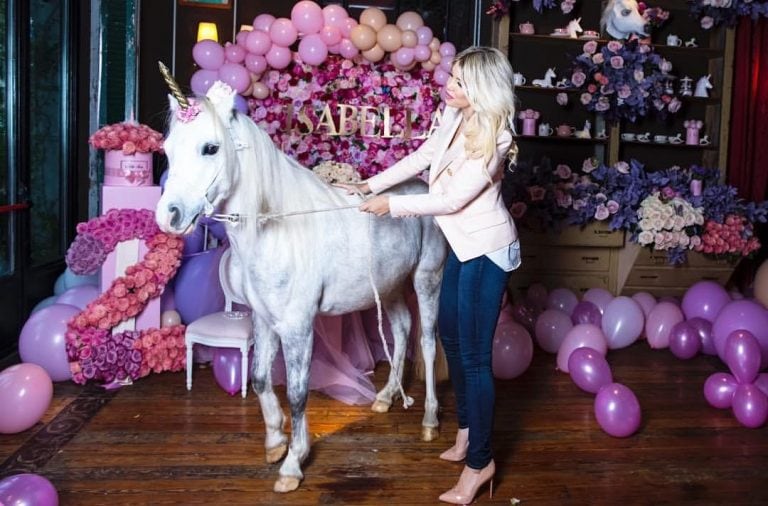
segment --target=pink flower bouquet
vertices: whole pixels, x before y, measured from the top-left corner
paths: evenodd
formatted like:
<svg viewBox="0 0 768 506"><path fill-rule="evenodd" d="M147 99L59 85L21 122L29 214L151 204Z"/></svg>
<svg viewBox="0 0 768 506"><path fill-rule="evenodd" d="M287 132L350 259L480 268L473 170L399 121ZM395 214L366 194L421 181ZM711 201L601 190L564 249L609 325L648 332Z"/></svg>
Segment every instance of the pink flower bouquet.
<svg viewBox="0 0 768 506"><path fill-rule="evenodd" d="M110 150L122 150L123 154L128 155L132 155L136 153L141 153L162 152L163 146L163 137L161 133L145 125L131 122L124 122L105 126L98 130L90 136L89 142L95 149Z"/></svg>

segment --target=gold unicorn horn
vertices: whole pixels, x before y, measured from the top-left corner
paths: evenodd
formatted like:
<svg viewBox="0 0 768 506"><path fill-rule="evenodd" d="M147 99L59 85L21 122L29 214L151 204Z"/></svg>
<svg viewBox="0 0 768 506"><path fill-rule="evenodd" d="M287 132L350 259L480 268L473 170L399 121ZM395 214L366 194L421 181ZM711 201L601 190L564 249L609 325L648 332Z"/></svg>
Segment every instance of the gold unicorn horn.
<svg viewBox="0 0 768 506"><path fill-rule="evenodd" d="M190 105L188 100L183 94L178 84L170 73L170 72L166 65L162 62L158 60L159 69L172 94L177 100L181 109L187 109Z"/></svg>

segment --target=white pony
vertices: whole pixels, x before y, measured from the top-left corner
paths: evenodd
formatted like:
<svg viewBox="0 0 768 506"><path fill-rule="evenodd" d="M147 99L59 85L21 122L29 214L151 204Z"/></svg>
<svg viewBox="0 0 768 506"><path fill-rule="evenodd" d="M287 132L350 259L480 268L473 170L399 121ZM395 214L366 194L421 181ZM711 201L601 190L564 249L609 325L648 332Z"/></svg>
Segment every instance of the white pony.
<svg viewBox="0 0 768 506"><path fill-rule="evenodd" d="M639 12L638 3L636 0L609 0L602 14L600 23L601 29L605 31L611 36L617 39L625 39L634 34L643 37L648 36L647 21Z"/></svg>
<svg viewBox="0 0 768 506"><path fill-rule="evenodd" d="M403 296L403 287L411 278L418 298L422 331L421 342L426 374L426 397L421 438L429 440L436 438L438 423L434 372L436 319L443 262L447 253L446 242L430 216L400 219L374 217L355 209L360 199L330 186L276 148L268 135L246 116L234 111L235 92L222 83L216 83L205 97L194 98L190 104L178 91L171 98L170 130L163 146L169 161L169 176L156 210L157 223L163 231L179 234L192 230L199 216L217 209L219 218L229 218L226 228L235 263L241 270L228 281L252 309L255 342L252 380L266 426L265 450L267 463L277 462L285 456L273 489L278 492L295 491L303 477L301 465L308 455L310 447L306 410L315 314L338 315L375 306L372 278L391 323L394 340L393 365L387 384L377 395L373 410L386 411L398 393L411 317ZM287 393L291 414L291 447L283 430L284 416L272 387L270 371L279 344L283 347L287 376ZM425 193L423 181L401 184L398 193ZM342 210L295 215L274 219L276 215L300 211L347 207ZM274 218L261 220L267 214Z"/></svg>
<svg viewBox="0 0 768 506"><path fill-rule="evenodd" d="M552 88L553 86L552 80L556 78L555 68L548 68L543 79L535 79L532 81L532 85L538 87L548 88Z"/></svg>

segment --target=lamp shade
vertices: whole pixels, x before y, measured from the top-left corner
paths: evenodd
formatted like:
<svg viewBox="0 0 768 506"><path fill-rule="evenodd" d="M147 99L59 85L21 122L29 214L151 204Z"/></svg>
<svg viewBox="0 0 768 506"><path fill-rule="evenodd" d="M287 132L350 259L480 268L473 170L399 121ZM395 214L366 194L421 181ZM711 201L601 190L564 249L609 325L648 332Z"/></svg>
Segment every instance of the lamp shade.
<svg viewBox="0 0 768 506"><path fill-rule="evenodd" d="M204 40L212 40L218 43L218 35L217 24L210 22L200 22L198 25L197 42Z"/></svg>

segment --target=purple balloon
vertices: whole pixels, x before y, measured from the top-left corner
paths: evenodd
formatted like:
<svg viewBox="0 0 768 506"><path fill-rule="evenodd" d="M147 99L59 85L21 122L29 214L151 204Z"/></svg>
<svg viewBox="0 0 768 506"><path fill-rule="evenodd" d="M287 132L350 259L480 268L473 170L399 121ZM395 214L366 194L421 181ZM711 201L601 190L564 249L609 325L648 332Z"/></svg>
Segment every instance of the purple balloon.
<svg viewBox="0 0 768 506"><path fill-rule="evenodd" d="M768 373L760 373L756 379L754 383L764 394L768 395Z"/></svg>
<svg viewBox="0 0 768 506"><path fill-rule="evenodd" d="M669 343L670 351L678 358L685 360L692 358L698 354L702 347L702 343L697 331L687 321L683 321L676 324L672 329L669 338Z"/></svg>
<svg viewBox="0 0 768 506"><path fill-rule="evenodd" d="M573 327L566 335L557 352L557 357L556 361L558 369L564 372L569 372L568 365L568 360L572 352L577 349L583 347L588 347L604 354L607 352L607 343L601 328L591 324L580 324Z"/></svg>
<svg viewBox="0 0 768 506"><path fill-rule="evenodd" d="M568 315L571 315L575 307L578 303L578 297L570 289L564 288L556 288L550 292L547 298L547 309L557 309L564 312Z"/></svg>
<svg viewBox="0 0 768 506"><path fill-rule="evenodd" d="M547 309L536 319L535 330L535 334L537 342L542 349L549 353L556 353L560 347L569 331L574 327L570 317L564 312L557 309Z"/></svg>
<svg viewBox="0 0 768 506"><path fill-rule="evenodd" d="M215 348L213 352L213 359L212 366L214 377L218 385L226 392L230 395L234 395L241 390L241 384L242 376L241 372L242 356L240 349L236 348ZM247 370L251 370L252 357L249 353L249 365Z"/></svg>
<svg viewBox="0 0 768 506"><path fill-rule="evenodd" d="M218 78L222 81L229 85L238 93L242 93L246 91L251 84L250 74L243 65L236 63L225 63L218 69Z"/></svg>
<svg viewBox="0 0 768 506"><path fill-rule="evenodd" d="M533 342L528 332L524 327L510 319L499 320L494 336L492 359L492 369L494 377L501 379L512 379L522 374L529 366L532 360L533 352Z"/></svg>
<svg viewBox="0 0 768 506"><path fill-rule="evenodd" d="M576 385L586 392L596 394L600 388L613 382L612 374L609 366L603 354L589 347L581 347L573 351L570 355L568 361L569 374Z"/></svg>
<svg viewBox="0 0 768 506"><path fill-rule="evenodd" d="M434 36L432 31L429 27L425 26L420 26L422 27L417 28L416 32L419 45L428 46L432 40Z"/></svg>
<svg viewBox="0 0 768 506"><path fill-rule="evenodd" d="M623 296L619 296L610 301L605 308L601 322L601 327L606 337L609 349L618 349L626 347L634 343L643 331L645 319L642 309L638 303L629 297Z"/></svg>
<svg viewBox="0 0 768 506"><path fill-rule="evenodd" d="M69 289L57 297L56 304L65 304L77 307L82 310L87 306L87 304L96 299L101 293L98 287L91 285L80 285Z"/></svg>
<svg viewBox="0 0 768 506"><path fill-rule="evenodd" d="M204 95L218 78L218 72L215 70L210 70L200 69L194 73L190 81L190 87L195 94L200 95Z"/></svg>
<svg viewBox="0 0 768 506"><path fill-rule="evenodd" d="M715 408L724 409L731 407L734 394L738 385L736 379L730 374L719 372L709 376L705 382L704 387L704 395L709 404Z"/></svg>
<svg viewBox="0 0 768 506"><path fill-rule="evenodd" d="M592 324L597 326L601 326L602 318L602 314L599 308L592 302L582 300L575 306L571 315L571 320L574 325L584 323Z"/></svg>
<svg viewBox="0 0 768 506"><path fill-rule="evenodd" d="M10 367L0 372L0 405L4 407L0 413L0 434L12 434L24 431L35 425L45 413L49 407L53 396L53 385L50 377L44 369L37 364L29 363L22 363Z"/></svg>
<svg viewBox="0 0 768 506"><path fill-rule="evenodd" d="M43 477L36 474L27 473L10 476L0 481L0 504L11 506L58 506L59 503L57 491L50 481Z"/></svg>
<svg viewBox="0 0 768 506"><path fill-rule="evenodd" d="M529 332L535 332L536 312L532 305L526 301L522 303L514 304L510 307L510 312L513 320L518 323L524 326Z"/></svg>
<svg viewBox="0 0 768 506"><path fill-rule="evenodd" d="M247 100L241 95L235 95L234 104L234 108L239 112L248 115L249 111Z"/></svg>
<svg viewBox="0 0 768 506"><path fill-rule="evenodd" d="M754 337L749 331L743 330L738 330L731 333L727 339L725 347L725 361L732 373L739 383L744 384L753 382L757 376L760 369L761 358L759 345Z"/></svg>
<svg viewBox="0 0 768 506"><path fill-rule="evenodd" d="M67 356L65 335L67 330L67 322L76 315L81 312L80 308L66 304L55 303L31 315L22 329L19 339L19 353L22 361L37 364L45 370L53 381L63 381L71 379L71 373Z"/></svg>
<svg viewBox="0 0 768 506"><path fill-rule="evenodd" d="M248 52L254 55L264 55L268 52L272 45L272 40L266 32L259 30L254 30L249 32L245 39L245 47L247 48Z"/></svg>
<svg viewBox="0 0 768 506"><path fill-rule="evenodd" d="M739 384L736 388L733 398L733 403L732 408L735 416L740 423L745 426L751 428L757 428L763 425L768 417L768 398L758 387L753 384Z"/></svg>
<svg viewBox="0 0 768 506"><path fill-rule="evenodd" d="M208 314L224 310L224 295L219 283L218 270L219 261L225 248L215 248L183 257L181 265L175 278L175 297L176 309L179 313L183 323L188 324Z"/></svg>
<svg viewBox="0 0 768 506"><path fill-rule="evenodd" d="M646 318L657 302L655 297L651 294L647 292L639 292L632 295L631 298L637 302L641 307Z"/></svg>
<svg viewBox="0 0 768 506"><path fill-rule="evenodd" d="M658 302L665 302L670 303L679 307L680 307L681 303L680 301L677 297L668 295L669 296L664 296L660 298Z"/></svg>
<svg viewBox="0 0 768 506"><path fill-rule="evenodd" d="M594 303L598 308L602 314L610 301L614 298L611 292L602 288L590 288L583 294L582 300Z"/></svg>
<svg viewBox="0 0 768 506"><path fill-rule="evenodd" d="M611 383L600 388L596 396L594 406L595 415L600 426L608 434L615 437L626 437L631 435L639 428L641 419L641 411L639 403L634 393L627 387L618 383Z"/></svg>
<svg viewBox="0 0 768 506"><path fill-rule="evenodd" d="M530 302L536 310L541 311L546 308L548 294L547 289L542 283L534 283L529 286L526 292L526 301Z"/></svg>
<svg viewBox="0 0 768 506"><path fill-rule="evenodd" d="M739 300L730 302L724 306L718 315L713 325L712 331L717 352L720 358L725 362L725 345L728 337L734 330L746 330L752 333L759 343L761 350L761 366L765 367L768 363L768 311L760 304L751 300Z"/></svg>
<svg viewBox="0 0 768 506"><path fill-rule="evenodd" d="M217 70L224 64L225 56L224 48L216 42L212 40L203 40L193 45L193 59L198 64L201 69L210 70Z"/></svg>
<svg viewBox="0 0 768 506"><path fill-rule="evenodd" d="M247 52L244 48L236 44L227 43L225 47L225 60L234 63L241 63L244 59Z"/></svg>
<svg viewBox="0 0 768 506"><path fill-rule="evenodd" d="M686 292L683 298L681 307L687 319L698 317L713 322L720 311L731 299L725 289L719 284L713 281L700 281L691 286Z"/></svg>
<svg viewBox="0 0 768 506"><path fill-rule="evenodd" d="M702 318L693 318L686 321L688 324L698 335L702 345L701 352L707 355L717 355L717 352L712 334L712 323Z"/></svg>

